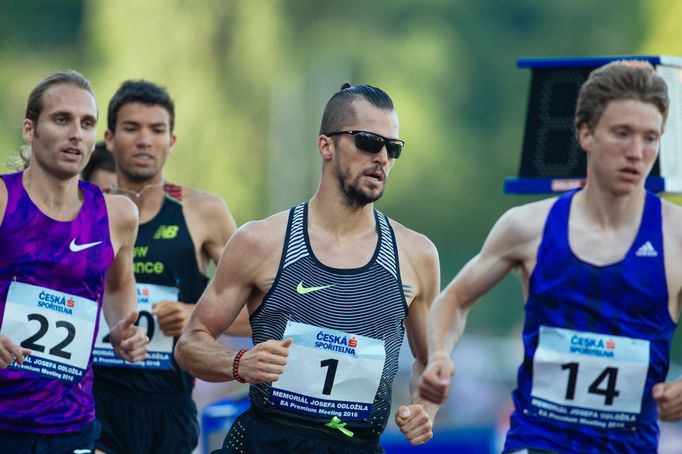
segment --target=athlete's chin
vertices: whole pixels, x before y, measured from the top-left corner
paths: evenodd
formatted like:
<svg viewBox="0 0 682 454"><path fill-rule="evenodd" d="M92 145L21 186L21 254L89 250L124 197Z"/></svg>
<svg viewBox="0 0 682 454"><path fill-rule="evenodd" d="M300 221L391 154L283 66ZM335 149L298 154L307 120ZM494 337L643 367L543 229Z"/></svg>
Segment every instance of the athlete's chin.
<svg viewBox="0 0 682 454"><path fill-rule="evenodd" d="M368 195L367 198L369 201L370 199L372 203L375 202L380 199L383 195L383 188L381 191L377 191L373 193Z"/></svg>
<svg viewBox="0 0 682 454"><path fill-rule="evenodd" d="M345 198L348 206L354 209L359 209L376 201L381 197L381 193L377 194L368 194L364 192L358 191L353 192L345 194Z"/></svg>
<svg viewBox="0 0 682 454"><path fill-rule="evenodd" d="M633 181L619 181L614 185L612 187L612 191L615 195L622 196L627 196L634 193L640 193L644 188L644 182L641 180Z"/></svg>
<svg viewBox="0 0 682 454"><path fill-rule="evenodd" d="M78 176L83 169L84 165L73 163L64 164L57 166L53 169L51 173L57 178L63 180L68 180Z"/></svg>
<svg viewBox="0 0 682 454"><path fill-rule="evenodd" d="M636 186L628 187L621 186L615 187L611 187L609 191L612 197L617 198L626 198L631 196L634 194L640 194L644 188L640 185Z"/></svg>
<svg viewBox="0 0 682 454"><path fill-rule="evenodd" d="M357 191L360 192L364 195L364 197L372 202L379 200L382 196L384 192L385 188L384 183L377 183L370 186L366 186Z"/></svg>
<svg viewBox="0 0 682 454"><path fill-rule="evenodd" d="M365 189L367 190L358 191L361 195L360 199L364 202L365 205L370 203L374 203L382 197L383 193L383 188L375 190Z"/></svg>
<svg viewBox="0 0 682 454"><path fill-rule="evenodd" d="M127 175L131 180L135 182L142 183L155 177L158 175L159 171L158 169L128 169Z"/></svg>

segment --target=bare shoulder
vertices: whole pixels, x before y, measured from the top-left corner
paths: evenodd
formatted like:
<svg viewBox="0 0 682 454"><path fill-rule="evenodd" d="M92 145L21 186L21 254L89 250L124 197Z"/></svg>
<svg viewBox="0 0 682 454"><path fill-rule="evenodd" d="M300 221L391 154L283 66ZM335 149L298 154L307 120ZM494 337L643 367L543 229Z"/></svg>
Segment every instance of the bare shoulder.
<svg viewBox="0 0 682 454"><path fill-rule="evenodd" d="M138 222L138 210L135 204L127 197L122 195L104 194L107 210L110 220L110 224L118 229L127 229L132 228L134 229Z"/></svg>
<svg viewBox="0 0 682 454"><path fill-rule="evenodd" d="M231 283L239 285L247 284L258 289L264 294L275 277L279 265L285 237L288 216L286 212L281 212L262 220L251 221L244 224L231 236L222 252L218 265L218 271L216 275L217 288L224 286L229 287Z"/></svg>
<svg viewBox="0 0 682 454"><path fill-rule="evenodd" d="M669 222L676 223L682 220L682 206L675 204L664 199L661 199L662 205L662 211L664 222L668 223Z"/></svg>
<svg viewBox="0 0 682 454"><path fill-rule="evenodd" d="M197 194L208 194L208 193L189 186L182 185L178 185L176 186L181 188L182 198L184 199L188 197L191 197Z"/></svg>
<svg viewBox="0 0 682 454"><path fill-rule="evenodd" d="M426 303L424 307L428 308L431 302L440 290L440 272L438 252L434 244L427 236L410 229L391 219L390 222L394 232L398 250L401 276L407 304L412 308L415 301L420 301Z"/></svg>
<svg viewBox="0 0 682 454"><path fill-rule="evenodd" d="M521 244L536 240L541 237L549 211L556 200L556 197L554 197L510 208L498 220L490 234L497 233L505 237L510 243Z"/></svg>
<svg viewBox="0 0 682 454"><path fill-rule="evenodd" d="M394 232L399 250L407 255L410 260L422 261L437 260L438 254L436 247L430 239L425 235L411 229L392 219L389 220Z"/></svg>
<svg viewBox="0 0 682 454"><path fill-rule="evenodd" d="M288 211L283 211L261 220L250 221L241 226L232 236L228 242L228 246L244 248L248 248L250 254L263 255L274 254L279 254L283 246L286 233L286 228L288 220Z"/></svg>
<svg viewBox="0 0 682 454"><path fill-rule="evenodd" d="M682 223L682 207L668 201L662 199L662 215L664 232L666 239L672 240L677 247L682 247L682 231L679 227Z"/></svg>
<svg viewBox="0 0 682 454"><path fill-rule="evenodd" d="M210 216L218 212L228 210L225 201L219 196L206 192L183 186L182 189L182 193L183 209L201 216Z"/></svg>

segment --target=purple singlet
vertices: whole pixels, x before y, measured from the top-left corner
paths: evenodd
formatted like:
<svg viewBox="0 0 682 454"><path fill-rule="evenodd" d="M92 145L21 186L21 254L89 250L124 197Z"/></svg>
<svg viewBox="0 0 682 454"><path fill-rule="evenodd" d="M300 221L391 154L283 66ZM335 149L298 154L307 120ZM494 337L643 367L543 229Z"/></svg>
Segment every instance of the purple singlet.
<svg viewBox="0 0 682 454"><path fill-rule="evenodd" d="M44 215L33 202L23 186L21 173L2 175L8 194L6 211L0 225L0 334L7 336L16 344L31 349L32 353L21 367L16 363L0 371L0 429L14 431L50 434L77 431L94 421L91 352L97 330L106 272L114 260L105 201L101 191L91 184L80 182L79 187L84 198L82 207L76 219L66 222L57 221Z"/></svg>

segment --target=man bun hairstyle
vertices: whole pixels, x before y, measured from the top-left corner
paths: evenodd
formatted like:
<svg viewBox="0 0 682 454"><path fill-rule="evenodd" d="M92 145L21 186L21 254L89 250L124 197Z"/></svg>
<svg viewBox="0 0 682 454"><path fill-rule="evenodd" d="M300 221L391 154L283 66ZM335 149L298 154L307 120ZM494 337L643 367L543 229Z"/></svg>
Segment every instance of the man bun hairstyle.
<svg viewBox="0 0 682 454"><path fill-rule="evenodd" d="M326 104L323 114L319 133L322 135L338 131L354 122L355 118L355 112L353 104L356 100L365 100L377 108L391 111L395 109L393 102L389 95L379 88L369 85L360 84L355 86L347 82L342 84L340 90L333 95Z"/></svg>

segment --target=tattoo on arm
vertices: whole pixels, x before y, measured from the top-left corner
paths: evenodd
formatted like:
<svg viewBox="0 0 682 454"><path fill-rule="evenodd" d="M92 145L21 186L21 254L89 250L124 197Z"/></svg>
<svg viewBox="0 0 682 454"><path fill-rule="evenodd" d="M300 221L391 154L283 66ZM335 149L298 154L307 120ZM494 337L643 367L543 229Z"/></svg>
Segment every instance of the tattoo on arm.
<svg viewBox="0 0 682 454"><path fill-rule="evenodd" d="M269 291L273 284L275 280L274 276L273 278L269 278L265 279L265 286L266 292Z"/></svg>

